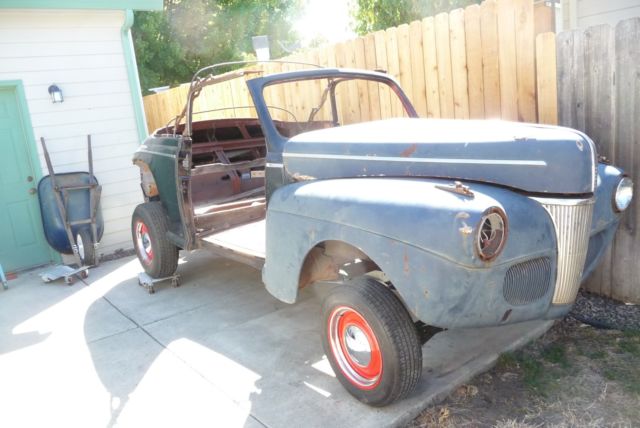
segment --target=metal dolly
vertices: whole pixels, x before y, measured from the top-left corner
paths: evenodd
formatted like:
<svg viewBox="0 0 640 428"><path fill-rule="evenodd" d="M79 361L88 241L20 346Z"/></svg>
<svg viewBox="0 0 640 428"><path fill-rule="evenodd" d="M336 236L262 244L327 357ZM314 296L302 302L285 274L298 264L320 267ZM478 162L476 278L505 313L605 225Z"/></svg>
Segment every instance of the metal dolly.
<svg viewBox="0 0 640 428"><path fill-rule="evenodd" d="M146 289L149 294L155 294L155 284L166 281L170 281L173 287L180 287L180 277L177 273L171 276L160 278L153 278L146 273L144 272L138 274L138 284Z"/></svg>
<svg viewBox="0 0 640 428"><path fill-rule="evenodd" d="M74 268L70 266L64 265L57 265L50 269L45 272L39 274L44 283L48 283L63 277L66 284L69 285L73 285L76 280L77 275L82 279L88 278L89 274L89 268L86 266L82 266L78 268Z"/></svg>

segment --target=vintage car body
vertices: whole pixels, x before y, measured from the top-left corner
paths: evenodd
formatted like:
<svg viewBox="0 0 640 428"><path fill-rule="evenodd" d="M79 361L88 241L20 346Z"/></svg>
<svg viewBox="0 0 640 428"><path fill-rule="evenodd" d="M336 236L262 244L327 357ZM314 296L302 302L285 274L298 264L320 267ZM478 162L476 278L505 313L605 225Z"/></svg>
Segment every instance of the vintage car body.
<svg viewBox="0 0 640 428"><path fill-rule="evenodd" d="M133 239L143 266L154 276L171 274L176 267L178 249L206 248L261 269L268 291L284 302L294 303L299 289L312 283L349 285L355 277L357 296L328 298L324 344L333 366L345 388L362 401L382 406L407 394L412 387L399 388L395 373L405 373L404 383L415 384L417 367L410 370L382 364L401 364L392 357L401 348L377 353L378 345L399 335L378 337L380 319L366 313L376 302L362 303L370 293L391 293L406 313L396 323L450 328L495 325L564 316L574 301L581 281L593 270L615 234L622 212L631 199L631 184L620 169L598 162L595 145L586 135L568 128L494 121L421 120L395 81L386 74L353 70L318 69L253 78L247 82L259 119L221 119L199 122L191 121L193 98L207 81L196 81L185 110L185 122L154 132L134 154L134 162L141 167L142 188L155 213L166 220L155 236L146 232L151 216L133 215ZM337 87L353 78L388 85L404 108L404 117L350 124L339 123ZM264 93L273 85L308 81L328 82L319 106L312 110L308 121L292 123L275 119ZM226 240L226 234L244 229L263 246L257 249ZM312 120L330 93L333 115L324 121ZM170 261L159 268L154 257L164 239ZM212 188L223 181L235 183L211 196ZM207 195L214 203L197 208ZM202 139L206 128L216 136ZM357 352L358 347L367 349L366 358ZM405 353L416 356L413 344ZM347 319L356 319L342 328Z"/></svg>

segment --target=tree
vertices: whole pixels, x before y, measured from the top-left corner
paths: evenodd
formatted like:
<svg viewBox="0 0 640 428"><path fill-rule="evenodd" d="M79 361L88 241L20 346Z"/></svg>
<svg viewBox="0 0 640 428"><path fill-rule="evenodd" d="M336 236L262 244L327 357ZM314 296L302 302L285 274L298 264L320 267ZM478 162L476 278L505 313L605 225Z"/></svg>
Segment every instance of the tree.
<svg viewBox="0 0 640 428"><path fill-rule="evenodd" d="M432 16L442 12L448 12L454 9L467 6L471 4L479 4L481 0L356 0L356 9L352 12L356 23L355 30L358 34L363 35L374 31L381 30L392 27L428 16Z"/></svg>
<svg viewBox="0 0 640 428"><path fill-rule="evenodd" d="M176 84L190 81L194 72L201 67L219 62L249 59L253 58L252 36L266 34L271 40L271 57L278 57L283 55L280 42L290 44L295 38L291 23L296 17L300 0L164 0L164 8L162 12L135 12L135 18L132 30L141 84L144 92L148 92L149 88Z"/></svg>

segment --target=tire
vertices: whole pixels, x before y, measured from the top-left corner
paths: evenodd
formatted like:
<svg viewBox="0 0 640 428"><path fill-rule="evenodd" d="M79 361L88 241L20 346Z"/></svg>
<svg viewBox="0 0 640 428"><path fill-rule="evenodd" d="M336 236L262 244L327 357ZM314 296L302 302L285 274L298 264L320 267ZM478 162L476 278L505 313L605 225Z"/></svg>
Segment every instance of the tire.
<svg viewBox="0 0 640 428"><path fill-rule="evenodd" d="M171 276L176 271L178 262L178 248L167 239L168 225L167 216L160 202L148 202L138 205L135 209L132 218L132 237L137 256L146 273L154 278L161 278Z"/></svg>
<svg viewBox="0 0 640 428"><path fill-rule="evenodd" d="M323 328L322 341L325 353L338 379L348 392L365 404L379 407L388 405L408 395L416 386L422 374L422 351L418 333L407 311L397 297L384 285L372 278L360 277L335 288L327 297L323 304Z"/></svg>
<svg viewBox="0 0 640 428"><path fill-rule="evenodd" d="M96 257L95 248L91 233L89 229L85 228L79 230L76 236L76 244L78 248L79 255L83 266L94 266L96 261Z"/></svg>

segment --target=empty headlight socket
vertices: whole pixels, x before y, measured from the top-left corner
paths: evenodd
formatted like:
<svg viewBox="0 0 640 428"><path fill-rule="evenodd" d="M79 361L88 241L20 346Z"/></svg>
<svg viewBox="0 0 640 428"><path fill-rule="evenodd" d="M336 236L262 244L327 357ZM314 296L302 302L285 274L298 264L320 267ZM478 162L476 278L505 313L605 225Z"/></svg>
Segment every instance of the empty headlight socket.
<svg viewBox="0 0 640 428"><path fill-rule="evenodd" d="M475 248L479 258L485 262L493 260L500 254L504 247L508 236L508 221L505 213L500 207L491 207L483 212L481 219L476 228ZM499 239L499 242L495 243L494 239ZM484 236L488 232L490 236Z"/></svg>

